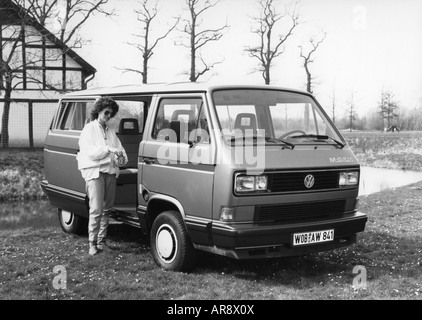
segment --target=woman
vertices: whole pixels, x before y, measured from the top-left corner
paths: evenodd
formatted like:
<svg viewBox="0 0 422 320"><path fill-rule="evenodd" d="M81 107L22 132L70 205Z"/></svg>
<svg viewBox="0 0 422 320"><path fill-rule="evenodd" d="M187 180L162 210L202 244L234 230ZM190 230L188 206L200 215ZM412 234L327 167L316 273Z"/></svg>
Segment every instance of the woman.
<svg viewBox="0 0 422 320"><path fill-rule="evenodd" d="M112 99L108 97L103 97L97 100L91 112L91 121L84 128L79 139L79 145L80 151L77 156L78 164L78 168L86 182L86 190L89 200L89 221L88 225L89 247L89 255L94 255L104 249L109 219L109 214L114 204L116 184L116 178L119 174L119 167L124 166L127 162L127 155L118 138L114 131L108 128L107 122L117 114L119 107L117 103Z"/></svg>

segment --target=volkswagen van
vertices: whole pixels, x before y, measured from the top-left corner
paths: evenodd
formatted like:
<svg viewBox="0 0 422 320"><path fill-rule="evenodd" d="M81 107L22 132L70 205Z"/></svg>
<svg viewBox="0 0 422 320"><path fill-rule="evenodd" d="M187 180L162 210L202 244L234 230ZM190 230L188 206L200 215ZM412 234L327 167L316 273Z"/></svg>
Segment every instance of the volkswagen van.
<svg viewBox="0 0 422 320"><path fill-rule="evenodd" d="M315 98L307 92L270 86L248 85L210 85L199 83L154 85L126 86L104 89L92 89L66 94L61 99L45 141L45 178L42 182L42 187L52 205L58 208L59 223L65 232L80 233L86 230L89 207L84 181L77 167L78 138L83 127L89 120L90 111L98 97L108 96L116 100L120 107L119 114L108 124L118 135L130 160L118 178L113 218L137 228L150 239L150 248L157 264L166 270L186 271L194 268L198 251L200 250L237 259L253 259L300 255L339 248L355 243L359 232L363 233L368 217L357 210L360 166L350 147Z"/></svg>

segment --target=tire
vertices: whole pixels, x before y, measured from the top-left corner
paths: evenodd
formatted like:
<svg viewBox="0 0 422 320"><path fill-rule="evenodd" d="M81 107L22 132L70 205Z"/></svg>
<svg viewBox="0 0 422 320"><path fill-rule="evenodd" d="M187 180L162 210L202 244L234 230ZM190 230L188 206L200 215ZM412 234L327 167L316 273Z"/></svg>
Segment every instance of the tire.
<svg viewBox="0 0 422 320"><path fill-rule="evenodd" d="M151 249L153 257L156 263L165 270L186 272L191 270L196 266L197 253L190 239L181 216L177 211L167 211L158 215L158 216L153 223L150 237Z"/></svg>
<svg viewBox="0 0 422 320"><path fill-rule="evenodd" d="M59 222L61 227L63 231L67 233L81 235L85 235L87 232L88 223L88 219L78 215L73 212L72 212L65 210L59 208L58 211Z"/></svg>

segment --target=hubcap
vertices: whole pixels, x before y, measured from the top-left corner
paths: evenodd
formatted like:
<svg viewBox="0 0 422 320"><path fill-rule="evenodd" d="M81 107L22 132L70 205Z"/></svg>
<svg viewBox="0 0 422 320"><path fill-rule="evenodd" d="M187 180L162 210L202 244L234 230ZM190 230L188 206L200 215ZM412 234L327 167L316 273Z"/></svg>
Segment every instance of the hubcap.
<svg viewBox="0 0 422 320"><path fill-rule="evenodd" d="M61 214L62 216L62 220L64 224L69 225L71 224L73 217L73 213L65 210L62 210Z"/></svg>
<svg viewBox="0 0 422 320"><path fill-rule="evenodd" d="M173 261L175 257L177 250L177 241L174 230L171 226L167 225L161 225L157 233L156 240L157 251L161 259L167 263L169 263Z"/></svg>

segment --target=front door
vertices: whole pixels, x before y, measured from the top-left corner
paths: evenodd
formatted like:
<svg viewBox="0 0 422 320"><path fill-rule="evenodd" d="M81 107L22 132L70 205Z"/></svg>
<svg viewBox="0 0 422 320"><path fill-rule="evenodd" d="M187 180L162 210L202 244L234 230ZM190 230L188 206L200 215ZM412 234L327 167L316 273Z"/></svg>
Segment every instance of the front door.
<svg viewBox="0 0 422 320"><path fill-rule="evenodd" d="M161 199L173 201L180 205L188 226L189 222L205 226L212 217L212 195L214 178L215 160L214 153L215 143L210 135L211 131L205 96L201 94L194 95L162 95L157 98L156 103L151 115L152 125L148 127L145 138L142 142L140 148L142 155L139 161L141 185L152 197L148 200ZM147 207L148 203L140 195L139 204Z"/></svg>

